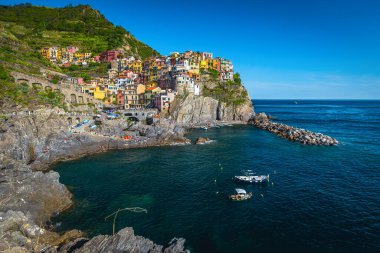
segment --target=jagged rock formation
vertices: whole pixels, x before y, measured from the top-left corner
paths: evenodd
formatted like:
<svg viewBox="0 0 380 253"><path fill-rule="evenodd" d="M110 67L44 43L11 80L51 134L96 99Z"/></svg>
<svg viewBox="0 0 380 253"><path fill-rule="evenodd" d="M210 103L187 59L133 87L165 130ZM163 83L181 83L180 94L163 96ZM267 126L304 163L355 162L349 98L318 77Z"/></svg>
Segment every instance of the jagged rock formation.
<svg viewBox="0 0 380 253"><path fill-rule="evenodd" d="M179 99L175 100L171 109L170 113L176 120L179 123L187 125L188 124L193 124L197 125L208 124L218 121L238 122L245 123L251 118L254 113L253 106L248 96L245 103L237 106L232 105L228 105L224 102L220 102L214 98L202 96L197 96L190 94L183 99Z"/></svg>
<svg viewBox="0 0 380 253"><path fill-rule="evenodd" d="M100 235L95 237L90 240L85 238L79 238L75 241L67 244L58 249L59 250L55 252L60 252L64 253L69 252L79 253L104 252L115 252L138 253L185 253L190 251L185 250L184 247L185 240L182 238L174 238L165 249L162 245L158 245L146 238L139 236L135 236L132 228L124 228L114 235L113 236L105 235Z"/></svg>

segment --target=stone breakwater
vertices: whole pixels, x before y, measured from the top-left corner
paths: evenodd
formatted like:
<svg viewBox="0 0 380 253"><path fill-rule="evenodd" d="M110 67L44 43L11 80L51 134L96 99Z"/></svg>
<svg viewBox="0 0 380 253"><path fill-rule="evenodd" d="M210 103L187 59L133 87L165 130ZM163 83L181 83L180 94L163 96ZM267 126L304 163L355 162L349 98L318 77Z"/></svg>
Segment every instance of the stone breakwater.
<svg viewBox="0 0 380 253"><path fill-rule="evenodd" d="M298 142L305 145L316 145L331 146L339 144L336 139L326 135L319 133L312 132L304 129L297 128L283 124L278 123L271 121L265 113L261 113L256 115L251 119L249 123L261 129L266 130L288 140Z"/></svg>

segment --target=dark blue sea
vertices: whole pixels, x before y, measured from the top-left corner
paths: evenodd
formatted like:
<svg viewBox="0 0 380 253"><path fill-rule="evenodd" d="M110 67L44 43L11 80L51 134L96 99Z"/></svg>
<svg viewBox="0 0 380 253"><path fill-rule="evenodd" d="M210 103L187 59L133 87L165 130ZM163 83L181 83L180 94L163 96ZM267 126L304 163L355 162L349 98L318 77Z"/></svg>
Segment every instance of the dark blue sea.
<svg viewBox="0 0 380 253"><path fill-rule="evenodd" d="M112 234L112 220L105 221L105 217L120 208L139 206L147 209L148 213L121 212L116 219L116 230L128 226L133 227L136 234L147 237L164 246L172 237L185 237L187 248L196 253L265 252L380 252L380 101L324 101L302 100L295 101L283 100L254 100L255 112L265 112L275 117L275 121L327 134L339 140L341 144L331 147L305 146L282 139L265 131L248 126L225 127L208 130L195 130L187 137L194 139L200 136L210 137L215 142L209 144L136 149L108 152L58 164L53 168L61 174L60 181L68 186L74 197L74 207L56 218L60 230L76 228L84 230L91 236L103 233ZM231 179L243 169L251 169L260 174L270 174L270 183L261 185L238 184ZM253 192L253 198L244 202L232 202L226 197L237 187Z"/></svg>

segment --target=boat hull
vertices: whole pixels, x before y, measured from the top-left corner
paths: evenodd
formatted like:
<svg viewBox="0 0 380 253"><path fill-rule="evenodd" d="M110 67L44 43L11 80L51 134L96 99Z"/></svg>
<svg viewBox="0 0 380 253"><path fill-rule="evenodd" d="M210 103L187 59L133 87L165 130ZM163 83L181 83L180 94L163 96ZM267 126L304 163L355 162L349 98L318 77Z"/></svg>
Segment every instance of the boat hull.
<svg viewBox="0 0 380 253"><path fill-rule="evenodd" d="M269 180L269 176L236 176L235 175L234 180L241 182L250 183L259 183L268 182Z"/></svg>
<svg viewBox="0 0 380 253"><path fill-rule="evenodd" d="M233 201L242 201L250 199L252 197L252 193L248 193L247 195L243 196L238 194L234 195L230 195L229 198Z"/></svg>

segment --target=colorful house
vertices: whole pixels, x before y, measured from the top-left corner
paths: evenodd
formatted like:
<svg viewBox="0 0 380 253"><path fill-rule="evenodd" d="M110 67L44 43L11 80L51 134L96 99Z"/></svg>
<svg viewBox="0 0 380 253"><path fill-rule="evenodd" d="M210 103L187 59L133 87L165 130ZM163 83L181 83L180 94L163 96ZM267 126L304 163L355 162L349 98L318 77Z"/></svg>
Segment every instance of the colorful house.
<svg viewBox="0 0 380 253"><path fill-rule="evenodd" d="M208 64L207 60L201 60L199 64L199 68L202 69L207 69L208 68Z"/></svg>
<svg viewBox="0 0 380 253"><path fill-rule="evenodd" d="M104 86L96 86L94 93L94 97L95 99L99 99L102 100L106 98L107 90Z"/></svg>
<svg viewBox="0 0 380 253"><path fill-rule="evenodd" d="M117 60L119 55L123 55L123 52L116 50L109 50L102 52L100 55L100 61L105 62L110 62L114 60Z"/></svg>
<svg viewBox="0 0 380 253"><path fill-rule="evenodd" d="M163 90L155 96L154 101L154 106L160 110L161 111L166 111L170 109L170 106L173 102L175 98L176 94L176 92L174 92L171 90Z"/></svg>
<svg viewBox="0 0 380 253"><path fill-rule="evenodd" d="M125 96L122 90L118 90L116 96L116 103L119 105L123 105L124 107L125 103Z"/></svg>
<svg viewBox="0 0 380 253"><path fill-rule="evenodd" d="M128 69L133 71L134 72L140 74L138 73L142 73L142 62L139 60L135 60L137 61L134 61L128 65Z"/></svg>

